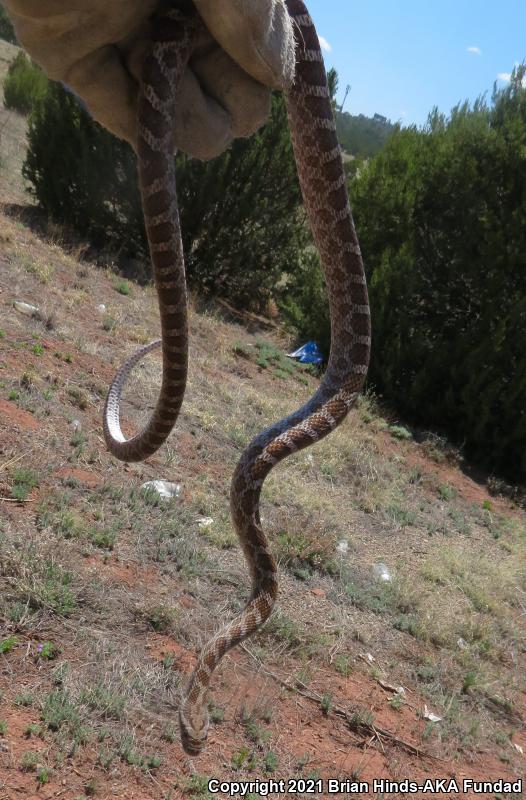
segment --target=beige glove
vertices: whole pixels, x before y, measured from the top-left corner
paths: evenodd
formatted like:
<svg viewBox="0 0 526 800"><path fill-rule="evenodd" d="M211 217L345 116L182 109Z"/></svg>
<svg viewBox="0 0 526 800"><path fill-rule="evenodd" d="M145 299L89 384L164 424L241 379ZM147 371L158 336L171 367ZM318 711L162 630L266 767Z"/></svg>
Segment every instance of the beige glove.
<svg viewBox="0 0 526 800"><path fill-rule="evenodd" d="M210 32L203 34L182 80L176 114L175 139L177 148L197 158L210 159L224 151L234 138L249 136L266 120L269 110L269 87L283 89L292 82L294 71L294 40L292 26L283 0L193 0ZM94 118L119 137L127 140L135 147L137 84L141 62L148 39L148 21L159 0L2 0L14 24L19 41L50 78L64 82L84 100Z"/></svg>

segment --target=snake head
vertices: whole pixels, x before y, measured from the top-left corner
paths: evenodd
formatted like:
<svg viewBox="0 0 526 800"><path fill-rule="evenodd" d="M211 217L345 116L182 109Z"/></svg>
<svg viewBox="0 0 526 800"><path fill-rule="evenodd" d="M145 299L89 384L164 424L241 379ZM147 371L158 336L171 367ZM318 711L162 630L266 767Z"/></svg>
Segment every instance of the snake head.
<svg viewBox="0 0 526 800"><path fill-rule="evenodd" d="M209 716L206 707L200 709L195 707L191 707L189 714L185 703L180 709L179 714L179 719L182 745L187 755L196 756L202 751L207 739L209 724Z"/></svg>

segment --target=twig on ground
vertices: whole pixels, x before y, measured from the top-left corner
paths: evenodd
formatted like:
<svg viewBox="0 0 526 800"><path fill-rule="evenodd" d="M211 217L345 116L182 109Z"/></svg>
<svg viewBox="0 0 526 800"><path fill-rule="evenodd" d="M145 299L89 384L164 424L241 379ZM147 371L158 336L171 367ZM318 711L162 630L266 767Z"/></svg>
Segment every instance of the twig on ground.
<svg viewBox="0 0 526 800"><path fill-rule="evenodd" d="M383 750L381 737L402 748L411 754L420 757L442 762L443 760L421 749L386 729L378 727L371 723L361 721L357 722L353 721L352 716L345 708L332 704L330 712L344 719L352 731L365 737L367 735L378 741ZM275 680L286 689L294 692L320 705L322 697L316 693L309 691L304 683L297 678L292 682L284 679L280 676L264 668L261 663L245 645L241 643L241 648L259 664L262 672Z"/></svg>

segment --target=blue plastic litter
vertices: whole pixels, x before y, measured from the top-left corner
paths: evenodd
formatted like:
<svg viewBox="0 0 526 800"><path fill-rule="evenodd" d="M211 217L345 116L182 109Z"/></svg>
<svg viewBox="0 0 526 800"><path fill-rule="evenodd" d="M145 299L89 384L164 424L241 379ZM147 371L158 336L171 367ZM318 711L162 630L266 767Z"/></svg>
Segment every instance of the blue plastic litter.
<svg viewBox="0 0 526 800"><path fill-rule="evenodd" d="M297 359L300 363L319 364L323 363L324 357L316 342L310 341L292 353L286 355L289 357Z"/></svg>

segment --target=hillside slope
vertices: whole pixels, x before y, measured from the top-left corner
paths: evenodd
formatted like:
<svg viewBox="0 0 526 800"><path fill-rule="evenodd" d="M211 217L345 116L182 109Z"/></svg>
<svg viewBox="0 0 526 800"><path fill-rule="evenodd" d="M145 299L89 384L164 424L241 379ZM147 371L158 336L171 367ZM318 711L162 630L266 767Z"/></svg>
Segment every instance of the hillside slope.
<svg viewBox="0 0 526 800"><path fill-rule="evenodd" d="M466 477L449 449L430 436L418 445L406 429L383 417L372 398L365 398L342 427L319 445L284 462L272 473L263 490L262 516L281 566L280 608L261 635L226 657L213 682L212 728L208 749L190 764L180 748L176 723L179 687L193 667L197 650L218 624L239 610L250 590L245 564L229 523L228 483L242 450L255 433L302 402L315 390L316 378L286 361L287 340L225 320L218 311L191 306L191 374L181 418L166 447L144 464L122 465L106 453L101 430L101 413L108 384L124 357L159 332L154 294L82 259L83 245L67 243L58 229L44 225L26 209L20 174L24 122L10 114L0 179L0 660L0 786L6 798L125 798L133 800L207 796L206 779L317 777L361 780L442 777L512 780L524 774L526 551L526 515ZM159 384L159 361L154 356L139 369L125 395L125 429L130 433L152 409ZM165 504L139 487L152 478L180 483L180 496ZM14 300L35 304L40 312L31 318L15 310ZM385 563L392 580L378 579Z"/></svg>

